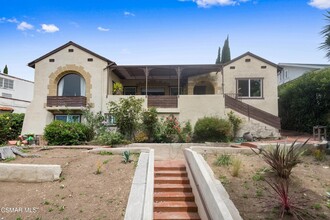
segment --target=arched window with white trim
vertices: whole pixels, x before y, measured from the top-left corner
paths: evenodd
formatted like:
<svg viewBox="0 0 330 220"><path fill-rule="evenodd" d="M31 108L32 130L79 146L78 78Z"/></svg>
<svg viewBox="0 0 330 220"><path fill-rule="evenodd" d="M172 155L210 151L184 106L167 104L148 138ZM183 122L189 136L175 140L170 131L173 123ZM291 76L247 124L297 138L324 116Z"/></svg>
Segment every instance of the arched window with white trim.
<svg viewBox="0 0 330 220"><path fill-rule="evenodd" d="M78 74L74 73L69 73L62 77L58 84L58 96L86 96L86 84L84 78Z"/></svg>

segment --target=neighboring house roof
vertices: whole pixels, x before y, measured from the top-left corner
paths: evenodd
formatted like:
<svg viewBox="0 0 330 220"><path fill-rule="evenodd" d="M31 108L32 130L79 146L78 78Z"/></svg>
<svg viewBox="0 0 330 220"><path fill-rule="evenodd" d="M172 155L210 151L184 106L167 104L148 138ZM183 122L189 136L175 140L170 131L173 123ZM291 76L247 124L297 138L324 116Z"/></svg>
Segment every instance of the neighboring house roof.
<svg viewBox="0 0 330 220"><path fill-rule="evenodd" d="M6 74L0 73L0 77L1 76L9 77L10 78L19 80L28 82L33 83L35 82L24 79L13 76Z"/></svg>
<svg viewBox="0 0 330 220"><path fill-rule="evenodd" d="M48 53L44 55L29 63L28 64L29 67L35 68L35 64L40 61L60 51L69 46L73 46L78 48L100 59L105 61L109 64L114 62L108 59L93 52L71 41L69 41L69 42Z"/></svg>
<svg viewBox="0 0 330 220"><path fill-rule="evenodd" d="M282 67L299 67L303 68L318 69L326 68L330 67L330 64L313 64L297 63L279 63L278 65Z"/></svg>
<svg viewBox="0 0 330 220"><path fill-rule="evenodd" d="M246 56L250 56L255 58L270 65L275 67L279 69L279 66L276 64L270 61L256 55L248 51L248 52L245 53L235 58L224 64L222 65L225 66L226 66Z"/></svg>

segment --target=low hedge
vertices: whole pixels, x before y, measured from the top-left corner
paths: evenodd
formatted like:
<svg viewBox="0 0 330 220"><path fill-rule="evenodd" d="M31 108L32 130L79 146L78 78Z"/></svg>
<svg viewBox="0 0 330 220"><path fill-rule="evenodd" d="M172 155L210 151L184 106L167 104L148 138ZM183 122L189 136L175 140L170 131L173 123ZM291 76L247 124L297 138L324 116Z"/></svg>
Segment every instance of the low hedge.
<svg viewBox="0 0 330 220"><path fill-rule="evenodd" d="M194 130L194 141L199 142L203 142L207 141L214 142L228 142L231 138L231 132L232 130L231 123L227 120L215 117L203 117L205 118L198 119L198 120L195 125Z"/></svg>
<svg viewBox="0 0 330 220"><path fill-rule="evenodd" d="M83 144L88 141L90 141L90 130L86 125L79 123L72 123L56 120L51 123L45 127L44 132L44 136L46 140L47 140L49 145L76 145Z"/></svg>

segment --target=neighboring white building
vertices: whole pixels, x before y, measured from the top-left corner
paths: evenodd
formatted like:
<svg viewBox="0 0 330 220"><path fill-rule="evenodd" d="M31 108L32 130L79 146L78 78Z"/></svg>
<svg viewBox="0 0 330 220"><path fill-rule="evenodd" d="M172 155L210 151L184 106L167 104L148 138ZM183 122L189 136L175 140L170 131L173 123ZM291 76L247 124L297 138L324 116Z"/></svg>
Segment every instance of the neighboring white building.
<svg viewBox="0 0 330 220"><path fill-rule="evenodd" d="M295 79L301 76L307 72L308 72L321 69L330 67L330 65L326 64L311 64L293 63L280 63L277 65L283 69L280 72L279 71L277 76L278 80L278 85L280 85Z"/></svg>
<svg viewBox="0 0 330 220"><path fill-rule="evenodd" d="M5 74L0 73L0 113L7 112L21 113L25 113L28 105L29 105L33 97L33 93L34 83L30 81Z"/></svg>

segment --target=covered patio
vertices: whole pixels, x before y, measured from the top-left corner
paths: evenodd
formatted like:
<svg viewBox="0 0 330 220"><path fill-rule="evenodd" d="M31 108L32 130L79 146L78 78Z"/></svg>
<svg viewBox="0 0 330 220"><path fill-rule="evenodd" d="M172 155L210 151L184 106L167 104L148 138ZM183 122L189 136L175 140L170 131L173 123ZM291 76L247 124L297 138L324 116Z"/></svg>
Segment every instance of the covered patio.
<svg viewBox="0 0 330 220"><path fill-rule="evenodd" d="M219 87L217 77L218 73L221 73L222 69L222 65L211 64L207 65L202 65L110 65L108 68L108 95L112 94L112 90L114 82L120 82L123 86L123 95L145 95L147 98L148 107L173 108L178 108L178 96L183 95L206 95L219 94ZM213 73L214 77L210 77L210 73Z"/></svg>

